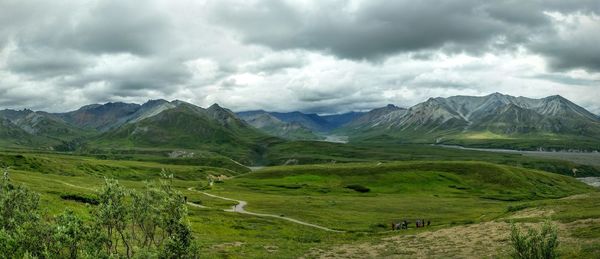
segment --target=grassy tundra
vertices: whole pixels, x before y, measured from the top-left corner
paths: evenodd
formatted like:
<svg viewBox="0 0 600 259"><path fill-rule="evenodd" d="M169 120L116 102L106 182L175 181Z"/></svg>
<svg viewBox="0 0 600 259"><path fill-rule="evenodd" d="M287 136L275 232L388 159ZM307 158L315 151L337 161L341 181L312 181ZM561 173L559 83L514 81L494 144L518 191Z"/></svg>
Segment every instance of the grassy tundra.
<svg viewBox="0 0 600 259"><path fill-rule="evenodd" d="M187 198L190 225L203 257L276 257L281 258L334 256L345 257L352 255L365 257L460 256L466 251L477 254L509 256L510 221L530 227L549 219L559 224L561 244L558 249L563 257L587 257L599 253L600 237L594 233L600 226L600 195L596 190L581 183L570 177L541 171L485 162L465 161L422 161L388 162L366 161L358 163L306 165L270 167L251 173L241 170L151 161L103 160L89 157L53 154L26 154L3 153L1 157L2 165L10 167L10 176L13 181L41 194L41 206L50 215L56 215L69 208L84 219L88 218L95 205L89 200L94 200L106 177L117 179L121 185L137 190L143 189L146 181L158 179L161 171L174 174L173 186ZM274 215L303 221L341 231L334 233L276 218L225 212L237 202L207 196L197 190L220 196L248 202L247 211ZM404 219L410 220L410 230L390 232L390 224ZM414 228L414 220L423 218L432 222L429 228ZM209 175L221 177L211 187L207 180Z"/></svg>

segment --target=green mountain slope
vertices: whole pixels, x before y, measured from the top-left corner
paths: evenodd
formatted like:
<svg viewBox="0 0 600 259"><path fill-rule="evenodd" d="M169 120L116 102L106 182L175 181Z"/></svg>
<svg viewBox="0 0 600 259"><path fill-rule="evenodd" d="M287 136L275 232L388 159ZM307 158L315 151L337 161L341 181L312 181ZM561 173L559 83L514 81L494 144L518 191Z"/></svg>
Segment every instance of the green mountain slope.
<svg viewBox="0 0 600 259"><path fill-rule="evenodd" d="M26 146L31 145L33 140L34 136L21 129L15 125L8 119L0 118L0 143L2 146L13 147Z"/></svg>
<svg viewBox="0 0 600 259"><path fill-rule="evenodd" d="M56 115L43 112L36 112L29 110L23 110L19 111L11 110L1 110L0 117L3 121L4 134L0 136L0 140L5 143L13 143L19 146L33 148L53 149L67 142L90 135L90 132L69 124Z"/></svg>
<svg viewBox="0 0 600 259"><path fill-rule="evenodd" d="M189 104L181 103L177 107L163 111L156 115L134 123L126 124L114 130L108 131L95 140L93 144L101 147L122 148L156 148L179 149L202 149L228 155L239 161L248 162L257 150L256 143L258 139L267 137L239 119L231 112L216 105L205 109Z"/></svg>

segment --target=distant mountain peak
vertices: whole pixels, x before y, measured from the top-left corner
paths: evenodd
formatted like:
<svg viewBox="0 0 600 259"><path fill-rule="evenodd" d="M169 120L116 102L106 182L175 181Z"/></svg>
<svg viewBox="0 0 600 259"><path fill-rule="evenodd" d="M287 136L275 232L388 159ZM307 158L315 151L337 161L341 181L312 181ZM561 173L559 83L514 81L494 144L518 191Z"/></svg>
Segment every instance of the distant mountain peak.
<svg viewBox="0 0 600 259"><path fill-rule="evenodd" d="M215 103L211 105L211 107L210 105L208 109L225 109L221 107L218 103Z"/></svg>
<svg viewBox="0 0 600 259"><path fill-rule="evenodd" d="M210 112L220 114L225 114L228 116L232 117L236 117L234 113L230 110L219 105L220 104L215 103L206 109L210 114Z"/></svg>
<svg viewBox="0 0 600 259"><path fill-rule="evenodd" d="M489 131L501 134L541 134L548 133L593 136L600 132L600 124L597 116L559 95L554 95L539 99L512 96L497 92L483 96L458 96L430 98L423 102L413 106L406 112L398 112L393 110L388 106L375 109L349 124L349 130L355 134L371 135L375 132L400 136L418 133L424 135L428 134L439 135L457 134L466 132Z"/></svg>
<svg viewBox="0 0 600 259"><path fill-rule="evenodd" d="M88 104L90 105L85 105L79 108L78 110L82 111L84 110L88 110L97 108L103 105L99 104Z"/></svg>
<svg viewBox="0 0 600 259"><path fill-rule="evenodd" d="M167 100L163 99L152 99L150 100L149 100L145 103L142 105L152 105L161 104L170 103Z"/></svg>
<svg viewBox="0 0 600 259"><path fill-rule="evenodd" d="M549 96L542 99L551 100L555 100L568 101L567 99L560 95L553 95Z"/></svg>

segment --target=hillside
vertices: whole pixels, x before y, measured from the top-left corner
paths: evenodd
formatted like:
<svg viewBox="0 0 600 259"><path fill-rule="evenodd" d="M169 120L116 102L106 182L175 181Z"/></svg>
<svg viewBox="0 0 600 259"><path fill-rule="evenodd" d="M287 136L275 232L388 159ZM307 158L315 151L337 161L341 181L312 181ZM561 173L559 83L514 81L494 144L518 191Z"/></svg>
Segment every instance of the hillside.
<svg viewBox="0 0 600 259"><path fill-rule="evenodd" d="M56 115L44 112L36 112L29 110L23 110L19 111L13 110L2 110L0 113L0 119L2 119L2 133L0 136L1 142L7 143L11 143L17 146L26 147L41 147L45 149L51 149L56 146L75 139L90 135L90 132L69 124Z"/></svg>
<svg viewBox="0 0 600 259"><path fill-rule="evenodd" d="M134 122L128 123L116 129L108 131L95 140L92 144L102 147L129 148L157 148L180 149L204 149L227 155L240 161L248 163L248 158L253 155L257 140L265 136L239 119L230 111L222 108L216 104L206 109L182 102L175 107L165 110L153 116Z"/></svg>
<svg viewBox="0 0 600 259"><path fill-rule="evenodd" d="M4 118L0 118L0 144L7 147L24 146L30 145L32 141L34 136L21 129L14 124L9 120Z"/></svg>
<svg viewBox="0 0 600 259"><path fill-rule="evenodd" d="M350 112L338 114L326 115L320 116L324 119L335 129L343 126L360 117L366 113L362 112L358 112L352 111Z"/></svg>
<svg viewBox="0 0 600 259"><path fill-rule="evenodd" d="M130 116L140 109L141 105L117 102L115 103L107 103L102 105L98 104L93 104L82 107L78 110L65 113L57 114L67 122L81 128L87 128L102 131L106 131L110 129L115 128L123 124L128 116Z"/></svg>
<svg viewBox="0 0 600 259"><path fill-rule="evenodd" d="M287 183L302 186L296 189L315 190L322 188L330 188L332 192L347 192L347 186L353 184L361 185L370 189L370 193L404 194L408 195L421 192L452 193L456 195L473 196L485 199L502 200L512 200L558 198L592 190L592 188L570 177L540 171L481 162L424 162L395 162L379 164L369 163L352 163L340 165L308 165L288 167L272 167L241 178L251 179L257 183L267 186L271 183L277 182L283 185Z"/></svg>
<svg viewBox="0 0 600 259"><path fill-rule="evenodd" d="M270 135L281 137L287 139L296 140L300 139L305 140L317 140L322 138L317 135L310 129L297 122L285 122L266 112L252 112L250 113L238 113L238 116L252 126Z"/></svg>
<svg viewBox="0 0 600 259"><path fill-rule="evenodd" d="M259 115L266 114L280 121L297 125L307 129L315 133L326 133L336 129L346 124L363 115L365 113L359 112L350 112L338 114L324 115L320 115L313 113L303 113L298 111L285 113L281 112L269 112L261 110L256 110L254 111L237 112L237 115L244 120L247 118L252 119ZM273 121L271 118L269 121ZM272 125L276 127L278 125Z"/></svg>

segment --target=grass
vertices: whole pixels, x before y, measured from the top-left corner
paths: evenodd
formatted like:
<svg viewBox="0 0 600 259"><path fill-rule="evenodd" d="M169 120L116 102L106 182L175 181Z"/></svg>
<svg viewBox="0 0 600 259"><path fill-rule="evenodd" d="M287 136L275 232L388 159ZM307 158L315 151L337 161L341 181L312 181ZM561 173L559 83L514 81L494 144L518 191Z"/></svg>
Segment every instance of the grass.
<svg viewBox="0 0 600 259"><path fill-rule="evenodd" d="M526 201L559 198L569 195L590 191L590 188L568 177L542 172L478 162L396 162L379 165L371 164L315 165L270 168L230 180L216 187L215 192L224 196L247 200L250 210L280 214L305 220L311 220L319 224L344 230L361 231L375 231L387 229L391 221L405 218L410 219L426 218L432 220L435 225L449 225L490 220L505 213L506 207L517 201ZM368 188L370 192L358 192L346 187L354 185ZM277 212L270 208L278 208Z"/></svg>
<svg viewBox="0 0 600 259"><path fill-rule="evenodd" d="M68 207L85 216L93 205L94 190L102 184L104 177L118 178L120 183L130 188L141 188L147 180L157 179L163 169L175 175L174 186L184 193L189 201L207 206L208 210L188 206L194 234L200 241L203 257L246 258L294 258L309 255L316 251L362 243L383 244L390 238L428 235L456 227L467 227L505 218L532 208L555 211L550 217L554 220L570 226L567 233L577 240L586 240L591 244L568 252L573 257L589 255L596 251L593 246L600 243L595 235L578 225L568 225L586 219L600 219L600 195L592 189L570 177L534 170L486 162L464 161L441 161L368 162L270 167L250 173L209 166L141 161L99 159L92 157L49 153L1 152L0 164L11 166L11 179L41 193L41 205L53 216ZM206 196L187 188L206 186L208 174L229 176L230 178L217 183L209 192L227 197L248 201L247 211L270 213L346 231L346 233L333 233L276 219L225 212L221 209L229 208L235 203ZM405 219L412 221L421 218L431 220L433 226L423 229L411 229L404 232L388 232L390 222ZM441 149L417 148L410 159L415 159L429 150L433 158L451 152ZM410 255L414 252L390 246L385 249L387 256ZM342 249L339 256L352 256L352 250ZM516 220L524 222L543 220L536 217ZM467 152L450 157L457 160ZM430 256L442 255L432 249ZM355 190L370 190L366 193Z"/></svg>
<svg viewBox="0 0 600 259"><path fill-rule="evenodd" d="M458 138L471 139L513 139L512 137L505 135L498 134L488 131L484 131L486 132L475 132L463 133L458 136Z"/></svg>
<svg viewBox="0 0 600 259"><path fill-rule="evenodd" d="M525 134L505 136L503 135L490 134L485 132L476 132L467 134L459 134L445 137L443 144L459 145L463 146L483 148L494 148L524 150L535 150L542 149L552 151L567 151L571 150L586 151L600 151L600 141L594 137L586 137L575 135L562 135L540 134L535 134L531 135Z"/></svg>
<svg viewBox="0 0 600 259"><path fill-rule="evenodd" d="M262 162L266 165L282 165L289 161L293 161L299 164L314 164L321 163L325 164L374 161L378 162L391 161L481 161L540 170L567 175L573 175L573 168L577 168L579 177L600 175L600 166L594 165L585 165L578 160L566 161L557 156L549 157L536 157L519 154L488 152L484 151L466 150L419 144L406 144L395 142L352 143L346 144L311 141L294 141L292 142L275 142L268 147Z"/></svg>

